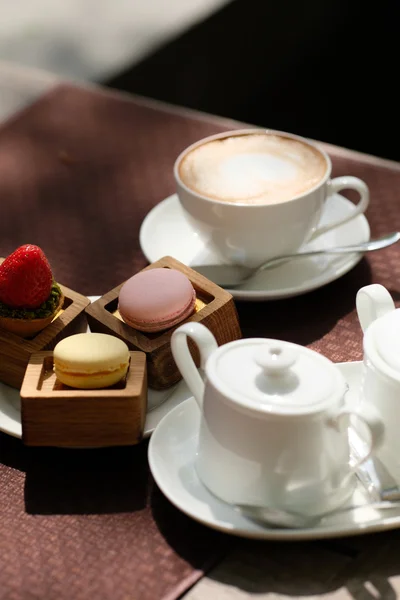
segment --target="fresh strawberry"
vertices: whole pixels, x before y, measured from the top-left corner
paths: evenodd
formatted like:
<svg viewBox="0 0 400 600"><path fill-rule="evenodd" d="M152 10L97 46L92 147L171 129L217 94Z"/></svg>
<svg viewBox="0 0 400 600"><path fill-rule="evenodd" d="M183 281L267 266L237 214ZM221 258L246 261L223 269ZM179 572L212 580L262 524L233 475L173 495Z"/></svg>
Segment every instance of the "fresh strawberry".
<svg viewBox="0 0 400 600"><path fill-rule="evenodd" d="M50 294L53 280L51 269L48 261L44 253L38 246L30 244L26 244L16 249L13 253L8 256L0 266L0 301L9 306L15 308L23 308L34 309L39 307L42 303L46 301Z"/></svg>

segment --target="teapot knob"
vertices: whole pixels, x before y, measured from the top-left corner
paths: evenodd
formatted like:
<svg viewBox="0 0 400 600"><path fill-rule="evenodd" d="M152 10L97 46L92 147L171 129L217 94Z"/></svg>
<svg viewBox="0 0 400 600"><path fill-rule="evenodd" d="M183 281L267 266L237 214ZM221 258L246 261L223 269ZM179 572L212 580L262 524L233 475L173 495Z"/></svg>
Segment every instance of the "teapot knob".
<svg viewBox="0 0 400 600"><path fill-rule="evenodd" d="M254 357L255 361L263 370L266 375L273 376L281 376L286 375L288 370L294 365L298 357L297 352L290 348L286 347L279 347L279 345L263 345L256 350Z"/></svg>

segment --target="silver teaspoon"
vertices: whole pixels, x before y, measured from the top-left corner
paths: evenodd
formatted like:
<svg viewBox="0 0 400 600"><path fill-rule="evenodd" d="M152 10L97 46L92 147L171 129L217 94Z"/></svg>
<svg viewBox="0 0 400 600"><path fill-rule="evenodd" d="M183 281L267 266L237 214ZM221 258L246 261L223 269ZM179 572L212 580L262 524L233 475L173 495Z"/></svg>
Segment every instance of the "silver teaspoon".
<svg viewBox="0 0 400 600"><path fill-rule="evenodd" d="M247 504L234 505L244 516L270 527L281 528L300 529L314 527L329 518L338 515L349 514L372 509L380 511L391 509L400 509L400 501L382 501L361 505L355 505L337 509L317 516L310 516L291 511Z"/></svg>
<svg viewBox="0 0 400 600"><path fill-rule="evenodd" d="M299 253L277 257L269 260L256 268L251 268L238 265L206 265L192 266L193 269L224 288L231 288L242 284L263 271L277 266L290 260L320 255L331 254L364 253L379 250L392 245L400 240L400 232L393 232L381 237L364 243L346 246L330 248Z"/></svg>

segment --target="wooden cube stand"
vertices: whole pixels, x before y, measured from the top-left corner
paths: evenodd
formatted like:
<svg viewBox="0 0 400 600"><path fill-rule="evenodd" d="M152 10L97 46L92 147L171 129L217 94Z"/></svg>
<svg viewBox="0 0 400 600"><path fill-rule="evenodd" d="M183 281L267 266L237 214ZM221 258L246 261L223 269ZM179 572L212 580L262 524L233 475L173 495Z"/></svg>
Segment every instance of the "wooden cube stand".
<svg viewBox="0 0 400 600"><path fill-rule="evenodd" d="M147 333L136 330L124 322L118 312L118 296L123 283L107 293L86 308L86 314L91 331L110 334L116 336L125 342L131 350L137 350L145 352L147 357L148 379L149 387L156 389L166 389L179 381L181 376L173 358L170 346L171 333L184 322L200 322L210 329L216 338L219 345L241 338L241 332L236 309L232 295L189 267L171 257L164 257L145 268L144 271L156 268L171 268L182 272L188 277L196 291L197 297L197 305L196 310L191 316L175 327L159 333ZM189 347L196 364L199 365L198 351L190 340Z"/></svg>
<svg viewBox="0 0 400 600"><path fill-rule="evenodd" d="M87 331L87 323L85 309L91 302L88 298L60 284L64 297L63 306L50 324L30 339L25 339L0 328L0 381L20 390L31 353L47 350L52 350L59 341L63 338L76 333L81 333Z"/></svg>
<svg viewBox="0 0 400 600"><path fill-rule="evenodd" d="M21 404L22 438L24 443L29 446L86 447L97 447L131 445L141 442L146 417L147 399L146 356L140 352L131 352L130 364L126 378L109 388L92 390L74 389L62 384L57 378L53 370L53 352L32 353L21 389Z"/></svg>

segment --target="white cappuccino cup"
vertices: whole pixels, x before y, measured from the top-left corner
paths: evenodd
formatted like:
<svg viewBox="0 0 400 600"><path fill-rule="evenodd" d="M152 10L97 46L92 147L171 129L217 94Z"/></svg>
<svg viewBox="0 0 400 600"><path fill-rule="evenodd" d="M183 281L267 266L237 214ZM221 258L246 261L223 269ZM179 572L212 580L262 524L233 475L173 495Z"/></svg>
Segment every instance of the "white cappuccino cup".
<svg viewBox="0 0 400 600"><path fill-rule="evenodd" d="M330 179L332 166L329 156L315 145L302 137L282 132L258 129L245 129L207 137L186 148L178 157L173 168L179 200L191 225L216 252L230 262L254 267L273 257L297 252L304 243L353 219L367 209L369 202L369 191L367 185L359 178L347 176ZM354 189L360 194L360 200L351 213L324 226L319 225L327 198L345 189Z"/></svg>

